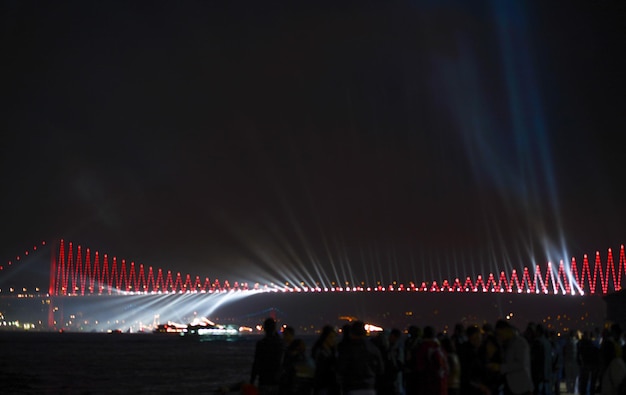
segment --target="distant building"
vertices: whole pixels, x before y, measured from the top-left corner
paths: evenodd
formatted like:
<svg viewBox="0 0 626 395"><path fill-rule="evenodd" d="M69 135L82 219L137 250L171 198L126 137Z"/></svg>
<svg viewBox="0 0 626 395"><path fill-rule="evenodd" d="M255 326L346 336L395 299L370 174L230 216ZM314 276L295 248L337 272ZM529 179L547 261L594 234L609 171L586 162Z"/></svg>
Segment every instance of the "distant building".
<svg viewBox="0 0 626 395"><path fill-rule="evenodd" d="M622 290L605 295L603 298L605 300L607 313L607 320L615 323L619 324L622 329L626 329L626 289L622 289Z"/></svg>

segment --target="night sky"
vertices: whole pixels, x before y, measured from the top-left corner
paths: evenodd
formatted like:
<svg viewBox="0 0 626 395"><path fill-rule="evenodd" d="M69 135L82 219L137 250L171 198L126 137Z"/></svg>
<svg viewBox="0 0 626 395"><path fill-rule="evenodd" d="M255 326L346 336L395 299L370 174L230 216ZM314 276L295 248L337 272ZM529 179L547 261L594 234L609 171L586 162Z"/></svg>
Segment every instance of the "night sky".
<svg viewBox="0 0 626 395"><path fill-rule="evenodd" d="M229 1L134 2L96 1L1 1L2 94L0 257L4 263L38 242L64 239L120 258L213 278L324 281L422 281L496 271L617 249L626 239L626 174L623 160L626 119L626 8L617 1L308 1L301 2Z"/></svg>

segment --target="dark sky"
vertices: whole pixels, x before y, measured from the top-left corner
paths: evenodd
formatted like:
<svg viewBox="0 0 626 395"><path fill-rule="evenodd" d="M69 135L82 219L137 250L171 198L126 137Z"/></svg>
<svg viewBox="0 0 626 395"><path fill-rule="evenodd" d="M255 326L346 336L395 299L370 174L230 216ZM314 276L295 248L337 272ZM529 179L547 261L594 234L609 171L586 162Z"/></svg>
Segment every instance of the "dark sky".
<svg viewBox="0 0 626 395"><path fill-rule="evenodd" d="M59 2L1 1L2 106L0 259L7 261L34 243L64 239L128 260L209 277L317 281L420 281L466 275L603 252L626 241L624 130L626 123L626 9L615 1L508 2L506 1L327 1L284 2L232 1L132 2L74 1Z"/></svg>

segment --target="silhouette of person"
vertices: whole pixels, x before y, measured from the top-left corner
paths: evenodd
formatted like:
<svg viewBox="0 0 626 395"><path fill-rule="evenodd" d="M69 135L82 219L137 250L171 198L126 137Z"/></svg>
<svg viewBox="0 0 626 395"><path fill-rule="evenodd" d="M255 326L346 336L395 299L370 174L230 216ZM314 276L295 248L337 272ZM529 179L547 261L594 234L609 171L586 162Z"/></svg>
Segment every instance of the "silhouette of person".
<svg viewBox="0 0 626 395"><path fill-rule="evenodd" d="M294 366L296 354L296 350L293 346L295 339L295 330L292 326L284 325L281 332L285 351L282 364L282 371L283 373L280 379L280 394L284 395L288 394L292 386Z"/></svg>
<svg viewBox="0 0 626 395"><path fill-rule="evenodd" d="M544 329L541 324L536 324L532 322L528 324L525 335L530 347L531 365L531 375L534 385L534 393L538 395L551 395L552 388L551 384L552 380L552 357L553 353L552 346L546 337Z"/></svg>
<svg viewBox="0 0 626 395"><path fill-rule="evenodd" d="M336 367L337 361L337 334L335 330L332 326L327 325L323 327L322 331L319 337L313 345L311 354L315 364L314 395L339 395L340 391L339 383L337 377Z"/></svg>
<svg viewBox="0 0 626 395"><path fill-rule="evenodd" d="M531 372L530 353L530 347L526 339L522 336L505 320L498 320L495 326L495 332L497 340L503 345L503 352L504 356L501 364L493 363L489 365L490 370L497 371L504 375L505 382L504 395L519 394L523 394L530 395L534 390Z"/></svg>
<svg viewBox="0 0 626 395"><path fill-rule="evenodd" d="M402 340L402 332L396 328L392 328L389 334L389 348L388 361L385 365L389 367L389 375L393 377L393 393L396 395L404 393L403 384L403 377L402 373L404 366L404 358L405 354L404 349L404 344Z"/></svg>
<svg viewBox="0 0 626 395"><path fill-rule="evenodd" d="M578 333L574 330L570 330L568 334L567 339L563 347L564 376L566 387L566 392L572 394L575 392L577 378L578 378L579 369L577 357Z"/></svg>
<svg viewBox="0 0 626 395"><path fill-rule="evenodd" d="M384 365L383 373L377 377L376 384L377 395L397 395L402 393L402 378L401 373L404 357L401 339L402 334L399 329L394 328L390 331L380 332L377 336L372 339L373 344L380 350Z"/></svg>
<svg viewBox="0 0 626 395"><path fill-rule="evenodd" d="M424 327L422 341L416 351L414 359L414 368L416 372L417 384L411 387L411 391L406 392L410 395L420 394L437 395L447 395L449 370L447 358L436 335L434 327L430 326Z"/></svg>
<svg viewBox="0 0 626 395"><path fill-rule="evenodd" d="M342 335L341 339L338 344L338 348L340 348L345 344L349 343L350 341L350 335L352 324L344 324L341 331Z"/></svg>
<svg viewBox="0 0 626 395"><path fill-rule="evenodd" d="M262 339L258 340L256 344L252 369L250 383L254 384L258 377L258 383L259 395L274 395L278 394L282 370L282 364L285 350L283 342L277 332L275 319L267 318L264 322L263 327L265 335Z"/></svg>
<svg viewBox="0 0 626 395"><path fill-rule="evenodd" d="M406 392L410 393L418 390L415 387L418 382L417 373L414 367L415 363L414 359L418 348L422 340L422 330L419 326L411 325L407 329L408 335L404 342L404 351L403 384Z"/></svg>
<svg viewBox="0 0 626 395"><path fill-rule="evenodd" d="M443 337L440 341L442 347L446 354L449 368L449 374L447 384L447 395L461 395L461 366L458 354L457 353L455 344L459 344L461 348L464 342L455 342L451 337Z"/></svg>
<svg viewBox="0 0 626 395"><path fill-rule="evenodd" d="M580 368L579 375L578 389L580 395L594 394L595 392L598 381L598 375L600 364L600 350L592 340L590 332L584 331L582 337L578 343L578 359Z"/></svg>
<svg viewBox="0 0 626 395"><path fill-rule="evenodd" d="M344 395L350 395L354 394L363 395L376 395L375 384L376 386L376 377L382 374L384 367L382 358L379 349L368 339L366 330L363 321L355 321L350 330L350 339L339 348L337 370L340 383Z"/></svg>
<svg viewBox="0 0 626 395"><path fill-rule="evenodd" d="M458 352L461 366L460 385L460 393L466 395L478 395L485 394L490 392L486 382L486 365L481 355L482 336L480 328L475 325L467 326L465 336L467 340L462 343Z"/></svg>
<svg viewBox="0 0 626 395"><path fill-rule="evenodd" d="M484 383L488 391L492 394L500 394L504 385L504 376L499 371L495 370L496 371L486 368L492 364L501 364L503 360L503 353L502 348L496 337L495 333L492 331L489 335L483 336L483 339L479 349L479 353L482 363L482 368L484 368Z"/></svg>
<svg viewBox="0 0 626 395"><path fill-rule="evenodd" d="M283 378L281 381L280 395L309 395L312 393L315 370L315 365L313 360L306 352L306 344L302 339L296 338L291 341L286 351Z"/></svg>
<svg viewBox="0 0 626 395"><path fill-rule="evenodd" d="M451 340L452 340L454 344L454 348L458 353L458 350L460 350L462 344L464 344L467 340L466 334L466 330L465 326L461 323L457 323L454 327L453 333L451 336Z"/></svg>
<svg viewBox="0 0 626 395"><path fill-rule="evenodd" d="M291 326L284 326L282 330L282 334L284 343L286 348L289 347L295 338L295 329Z"/></svg>

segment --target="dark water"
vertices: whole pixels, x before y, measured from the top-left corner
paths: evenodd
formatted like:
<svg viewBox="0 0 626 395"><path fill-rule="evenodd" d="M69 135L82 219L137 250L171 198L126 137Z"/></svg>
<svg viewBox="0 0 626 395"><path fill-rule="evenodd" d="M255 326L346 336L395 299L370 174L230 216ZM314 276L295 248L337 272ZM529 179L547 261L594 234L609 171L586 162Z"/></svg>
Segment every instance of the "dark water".
<svg viewBox="0 0 626 395"><path fill-rule="evenodd" d="M188 339L167 335L140 334L70 333L29 333L0 332L0 394L216 394L221 387L230 387L249 378L256 336L243 336L231 341L222 340L202 341Z"/></svg>

